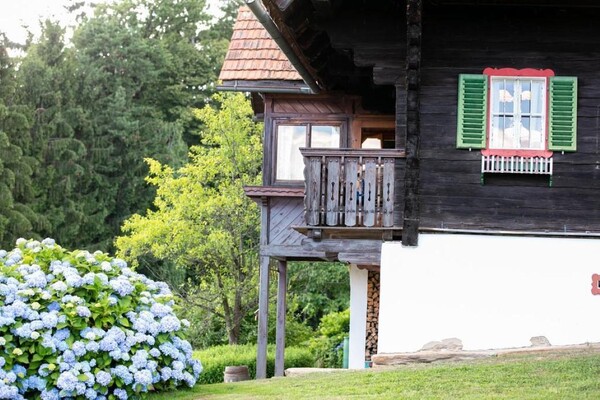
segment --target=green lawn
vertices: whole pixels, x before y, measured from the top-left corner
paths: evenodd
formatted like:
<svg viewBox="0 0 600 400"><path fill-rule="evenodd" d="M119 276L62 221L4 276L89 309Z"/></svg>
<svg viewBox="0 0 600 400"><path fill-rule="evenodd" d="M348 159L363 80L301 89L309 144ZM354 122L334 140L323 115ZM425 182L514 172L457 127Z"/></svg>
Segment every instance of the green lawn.
<svg viewBox="0 0 600 400"><path fill-rule="evenodd" d="M508 356L472 362L401 367L390 370L372 370L323 374L315 374L292 378L283 378L227 384L198 385L193 389L151 396L149 400L290 399L520 399L600 399L600 352L578 352L559 354Z"/></svg>

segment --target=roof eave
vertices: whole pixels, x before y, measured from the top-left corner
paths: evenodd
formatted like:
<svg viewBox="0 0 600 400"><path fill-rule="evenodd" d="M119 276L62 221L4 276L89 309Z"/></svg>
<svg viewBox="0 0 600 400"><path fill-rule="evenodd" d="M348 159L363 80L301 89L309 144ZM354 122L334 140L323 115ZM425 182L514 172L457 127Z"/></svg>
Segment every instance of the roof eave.
<svg viewBox="0 0 600 400"><path fill-rule="evenodd" d="M228 81L224 81L217 86L217 90L222 91L248 92L267 93L278 93L301 94L312 94L313 92L309 86L305 82L301 81L277 80L259 80L255 81L245 80L232 80Z"/></svg>

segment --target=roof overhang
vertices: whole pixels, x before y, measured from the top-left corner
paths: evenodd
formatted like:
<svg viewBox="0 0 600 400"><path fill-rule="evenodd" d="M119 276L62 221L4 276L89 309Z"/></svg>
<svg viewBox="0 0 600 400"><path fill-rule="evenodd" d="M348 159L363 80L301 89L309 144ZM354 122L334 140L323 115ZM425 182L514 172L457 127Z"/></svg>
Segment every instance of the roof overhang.
<svg viewBox="0 0 600 400"><path fill-rule="evenodd" d="M268 80L259 80L255 81L245 80L232 80L230 81L225 81L217 86L217 90L222 91L250 92L271 93L307 94L313 94L311 88L302 81Z"/></svg>

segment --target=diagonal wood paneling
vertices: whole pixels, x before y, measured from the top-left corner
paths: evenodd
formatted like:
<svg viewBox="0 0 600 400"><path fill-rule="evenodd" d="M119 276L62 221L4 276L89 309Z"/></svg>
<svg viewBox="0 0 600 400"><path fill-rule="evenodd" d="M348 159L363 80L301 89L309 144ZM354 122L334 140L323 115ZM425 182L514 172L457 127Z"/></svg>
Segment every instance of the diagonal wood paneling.
<svg viewBox="0 0 600 400"><path fill-rule="evenodd" d="M278 99L274 103L272 112L286 114L320 114L325 115L336 114L340 114L344 112L342 105L332 99L312 99L309 101L305 101L297 99Z"/></svg>
<svg viewBox="0 0 600 400"><path fill-rule="evenodd" d="M292 229L291 226L298 225L304 225L304 207L302 198L273 198L271 201L270 224L270 244L301 245L301 241L305 236Z"/></svg>

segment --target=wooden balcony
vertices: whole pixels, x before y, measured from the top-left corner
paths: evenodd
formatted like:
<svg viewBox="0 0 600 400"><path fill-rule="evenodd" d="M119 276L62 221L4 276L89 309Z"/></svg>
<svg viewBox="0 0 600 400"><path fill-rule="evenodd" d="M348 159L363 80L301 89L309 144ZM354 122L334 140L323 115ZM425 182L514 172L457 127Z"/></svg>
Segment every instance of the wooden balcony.
<svg viewBox="0 0 600 400"><path fill-rule="evenodd" d="M306 148L301 150L304 157L305 195L304 200L306 228L324 228L328 227L353 228L394 229L394 212L395 170L396 160L406 156L402 149L338 149Z"/></svg>

